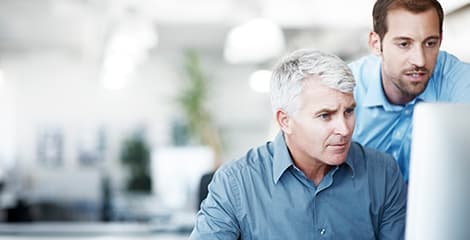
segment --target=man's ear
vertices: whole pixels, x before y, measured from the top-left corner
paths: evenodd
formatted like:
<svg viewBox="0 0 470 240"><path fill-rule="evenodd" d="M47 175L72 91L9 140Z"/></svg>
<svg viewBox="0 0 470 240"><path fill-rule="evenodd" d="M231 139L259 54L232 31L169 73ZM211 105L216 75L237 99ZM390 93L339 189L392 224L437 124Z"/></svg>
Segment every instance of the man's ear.
<svg viewBox="0 0 470 240"><path fill-rule="evenodd" d="M369 34L369 39L368 43L370 51L375 54L379 56L381 56L382 52L381 41L380 37L376 32L372 31Z"/></svg>
<svg viewBox="0 0 470 240"><path fill-rule="evenodd" d="M290 118L288 114L281 109L278 109L276 113L276 121L278 124L278 125L283 132L287 134L291 133L290 122Z"/></svg>

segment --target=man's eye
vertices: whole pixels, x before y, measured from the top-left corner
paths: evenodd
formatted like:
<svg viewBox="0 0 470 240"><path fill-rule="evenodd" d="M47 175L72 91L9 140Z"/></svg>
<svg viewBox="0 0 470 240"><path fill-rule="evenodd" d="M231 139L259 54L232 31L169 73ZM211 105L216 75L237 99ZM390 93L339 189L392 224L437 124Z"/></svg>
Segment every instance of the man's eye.
<svg viewBox="0 0 470 240"><path fill-rule="evenodd" d="M330 118L330 114L326 113L322 113L324 114L320 114L319 117L323 120L328 120Z"/></svg>
<svg viewBox="0 0 470 240"><path fill-rule="evenodd" d="M349 108L351 109L346 109L345 113L346 115L350 115L354 113L354 108Z"/></svg>
<svg viewBox="0 0 470 240"><path fill-rule="evenodd" d="M407 48L410 44L407 42L399 42L397 45L401 48Z"/></svg>
<svg viewBox="0 0 470 240"><path fill-rule="evenodd" d="M429 48L433 48L433 47L437 46L437 41L429 41L425 43L425 46Z"/></svg>

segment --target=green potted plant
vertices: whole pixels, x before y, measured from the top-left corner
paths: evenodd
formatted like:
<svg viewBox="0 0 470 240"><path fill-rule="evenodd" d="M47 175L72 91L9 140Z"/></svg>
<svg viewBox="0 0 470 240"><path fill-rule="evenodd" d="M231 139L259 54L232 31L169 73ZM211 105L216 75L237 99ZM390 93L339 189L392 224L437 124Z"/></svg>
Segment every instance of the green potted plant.
<svg viewBox="0 0 470 240"><path fill-rule="evenodd" d="M208 109L206 103L208 95L208 81L207 76L203 73L197 52L193 50L189 50L185 52L185 70L187 77L179 96L177 96L177 102L184 116L188 133L192 143L208 146L214 151L214 168L220 165L221 162L222 146L218 129L216 126Z"/></svg>
<svg viewBox="0 0 470 240"><path fill-rule="evenodd" d="M129 176L128 175L128 180L126 185L126 189L131 192L151 193L151 180L149 172L150 164L150 149L146 142L144 137L140 134L135 134L130 137L124 141L123 146L121 153L121 162L127 167Z"/></svg>

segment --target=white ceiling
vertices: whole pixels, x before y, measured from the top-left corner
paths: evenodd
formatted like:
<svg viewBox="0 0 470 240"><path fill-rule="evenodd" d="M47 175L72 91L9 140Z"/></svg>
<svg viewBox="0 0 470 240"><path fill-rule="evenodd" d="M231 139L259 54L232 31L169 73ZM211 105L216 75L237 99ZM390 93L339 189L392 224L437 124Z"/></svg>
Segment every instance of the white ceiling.
<svg viewBox="0 0 470 240"><path fill-rule="evenodd" d="M98 58L102 55L104 46L117 25L131 15L137 15L152 24L158 33L159 48L170 49L193 47L217 51L221 51L227 34L231 27L257 17L269 18L284 28L289 46L301 45L309 42L319 48L330 49L344 48L340 53L353 54L357 44L340 41L346 37L355 37L358 41L363 41L365 31L369 30L371 10L374 0L350 1L346 0L224 0L79 0L0 0L0 52L11 53L27 51L66 50ZM469 4L470 0L446 0L441 2L447 13Z"/></svg>

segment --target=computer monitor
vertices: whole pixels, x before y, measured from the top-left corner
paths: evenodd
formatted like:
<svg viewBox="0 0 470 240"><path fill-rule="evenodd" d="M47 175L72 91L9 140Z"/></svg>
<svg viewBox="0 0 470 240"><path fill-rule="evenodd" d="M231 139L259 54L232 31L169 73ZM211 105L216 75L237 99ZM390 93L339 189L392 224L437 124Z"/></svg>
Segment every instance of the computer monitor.
<svg viewBox="0 0 470 240"><path fill-rule="evenodd" d="M433 240L450 239L455 240L470 239L470 104L421 103L417 105L414 111L408 196L406 232L406 240L416 240L420 239Z"/></svg>

